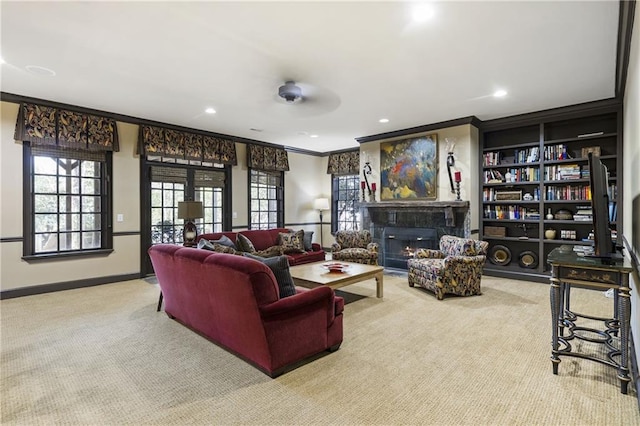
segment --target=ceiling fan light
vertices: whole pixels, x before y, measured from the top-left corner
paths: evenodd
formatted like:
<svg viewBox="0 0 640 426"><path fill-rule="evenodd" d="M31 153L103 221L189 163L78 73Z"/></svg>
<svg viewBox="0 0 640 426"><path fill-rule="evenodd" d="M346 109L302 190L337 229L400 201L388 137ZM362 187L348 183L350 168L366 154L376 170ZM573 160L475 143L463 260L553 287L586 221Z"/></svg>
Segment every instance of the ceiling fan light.
<svg viewBox="0 0 640 426"><path fill-rule="evenodd" d="M285 99L287 103L292 103L301 98L301 91L300 87L296 86L294 81L287 81L284 85L279 87L278 93L281 98Z"/></svg>

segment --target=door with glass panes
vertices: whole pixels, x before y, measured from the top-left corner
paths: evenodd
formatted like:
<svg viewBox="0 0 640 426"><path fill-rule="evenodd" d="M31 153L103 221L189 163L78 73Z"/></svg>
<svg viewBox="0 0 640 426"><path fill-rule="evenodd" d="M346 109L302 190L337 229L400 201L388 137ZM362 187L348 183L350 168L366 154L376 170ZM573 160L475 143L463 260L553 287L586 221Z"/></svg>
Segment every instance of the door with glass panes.
<svg viewBox="0 0 640 426"><path fill-rule="evenodd" d="M183 244L183 220L178 218L178 203L187 200L202 201L204 217L195 219L195 223L200 233L222 232L224 224L223 210L225 173L224 169L217 170L192 168L178 165L147 165L149 189L147 200L147 214L143 214L145 224L142 237L144 252L152 245L163 243L176 244ZM148 256L143 256L142 271L144 275L152 274L153 270Z"/></svg>

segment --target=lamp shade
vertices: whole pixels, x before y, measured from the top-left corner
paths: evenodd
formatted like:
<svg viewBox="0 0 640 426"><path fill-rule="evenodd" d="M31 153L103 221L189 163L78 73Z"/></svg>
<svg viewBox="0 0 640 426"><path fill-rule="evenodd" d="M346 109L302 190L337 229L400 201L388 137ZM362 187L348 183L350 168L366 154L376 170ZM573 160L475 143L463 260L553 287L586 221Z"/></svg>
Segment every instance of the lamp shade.
<svg viewBox="0 0 640 426"><path fill-rule="evenodd" d="M203 217L203 207L202 202L198 201L184 201L178 203L178 219L195 219Z"/></svg>
<svg viewBox="0 0 640 426"><path fill-rule="evenodd" d="M314 209L319 210L329 210L330 207L328 198L319 198L314 201Z"/></svg>

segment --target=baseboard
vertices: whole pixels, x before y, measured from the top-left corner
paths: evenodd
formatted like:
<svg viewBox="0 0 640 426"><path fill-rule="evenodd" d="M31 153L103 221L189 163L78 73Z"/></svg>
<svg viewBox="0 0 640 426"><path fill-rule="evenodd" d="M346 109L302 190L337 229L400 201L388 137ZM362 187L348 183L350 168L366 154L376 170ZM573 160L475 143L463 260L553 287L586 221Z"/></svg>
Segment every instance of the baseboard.
<svg viewBox="0 0 640 426"><path fill-rule="evenodd" d="M39 285L19 288L2 291L0 291L0 300L33 295L60 291L81 288L117 282L137 279L141 278L140 274L125 274L71 281Z"/></svg>

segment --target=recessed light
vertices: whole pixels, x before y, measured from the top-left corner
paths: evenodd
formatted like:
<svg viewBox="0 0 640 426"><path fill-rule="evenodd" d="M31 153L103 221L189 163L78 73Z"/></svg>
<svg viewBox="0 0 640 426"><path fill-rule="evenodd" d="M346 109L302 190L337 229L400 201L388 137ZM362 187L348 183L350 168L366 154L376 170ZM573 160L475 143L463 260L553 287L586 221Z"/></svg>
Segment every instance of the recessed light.
<svg viewBox="0 0 640 426"><path fill-rule="evenodd" d="M495 97L503 97L507 95L507 92L508 91L500 89L502 90L498 90L492 95Z"/></svg>
<svg viewBox="0 0 640 426"><path fill-rule="evenodd" d="M216 112L217 111L213 108L209 107L210 108L205 109L205 112L209 114L215 114Z"/></svg>
<svg viewBox="0 0 640 426"><path fill-rule="evenodd" d="M29 65L25 66L26 70L35 75L42 76L55 76L56 72L48 68L40 66L34 65Z"/></svg>
<svg viewBox="0 0 640 426"><path fill-rule="evenodd" d="M435 11L433 5L429 3L422 3L414 6L412 12L412 18L414 22L425 22L429 20L434 17Z"/></svg>
<svg viewBox="0 0 640 426"><path fill-rule="evenodd" d="M383 118L379 119L379 122L382 123L388 123L389 121L390 120L386 118Z"/></svg>
<svg viewBox="0 0 640 426"><path fill-rule="evenodd" d="M320 136L316 134L312 134L308 136L311 138L317 138Z"/></svg>

